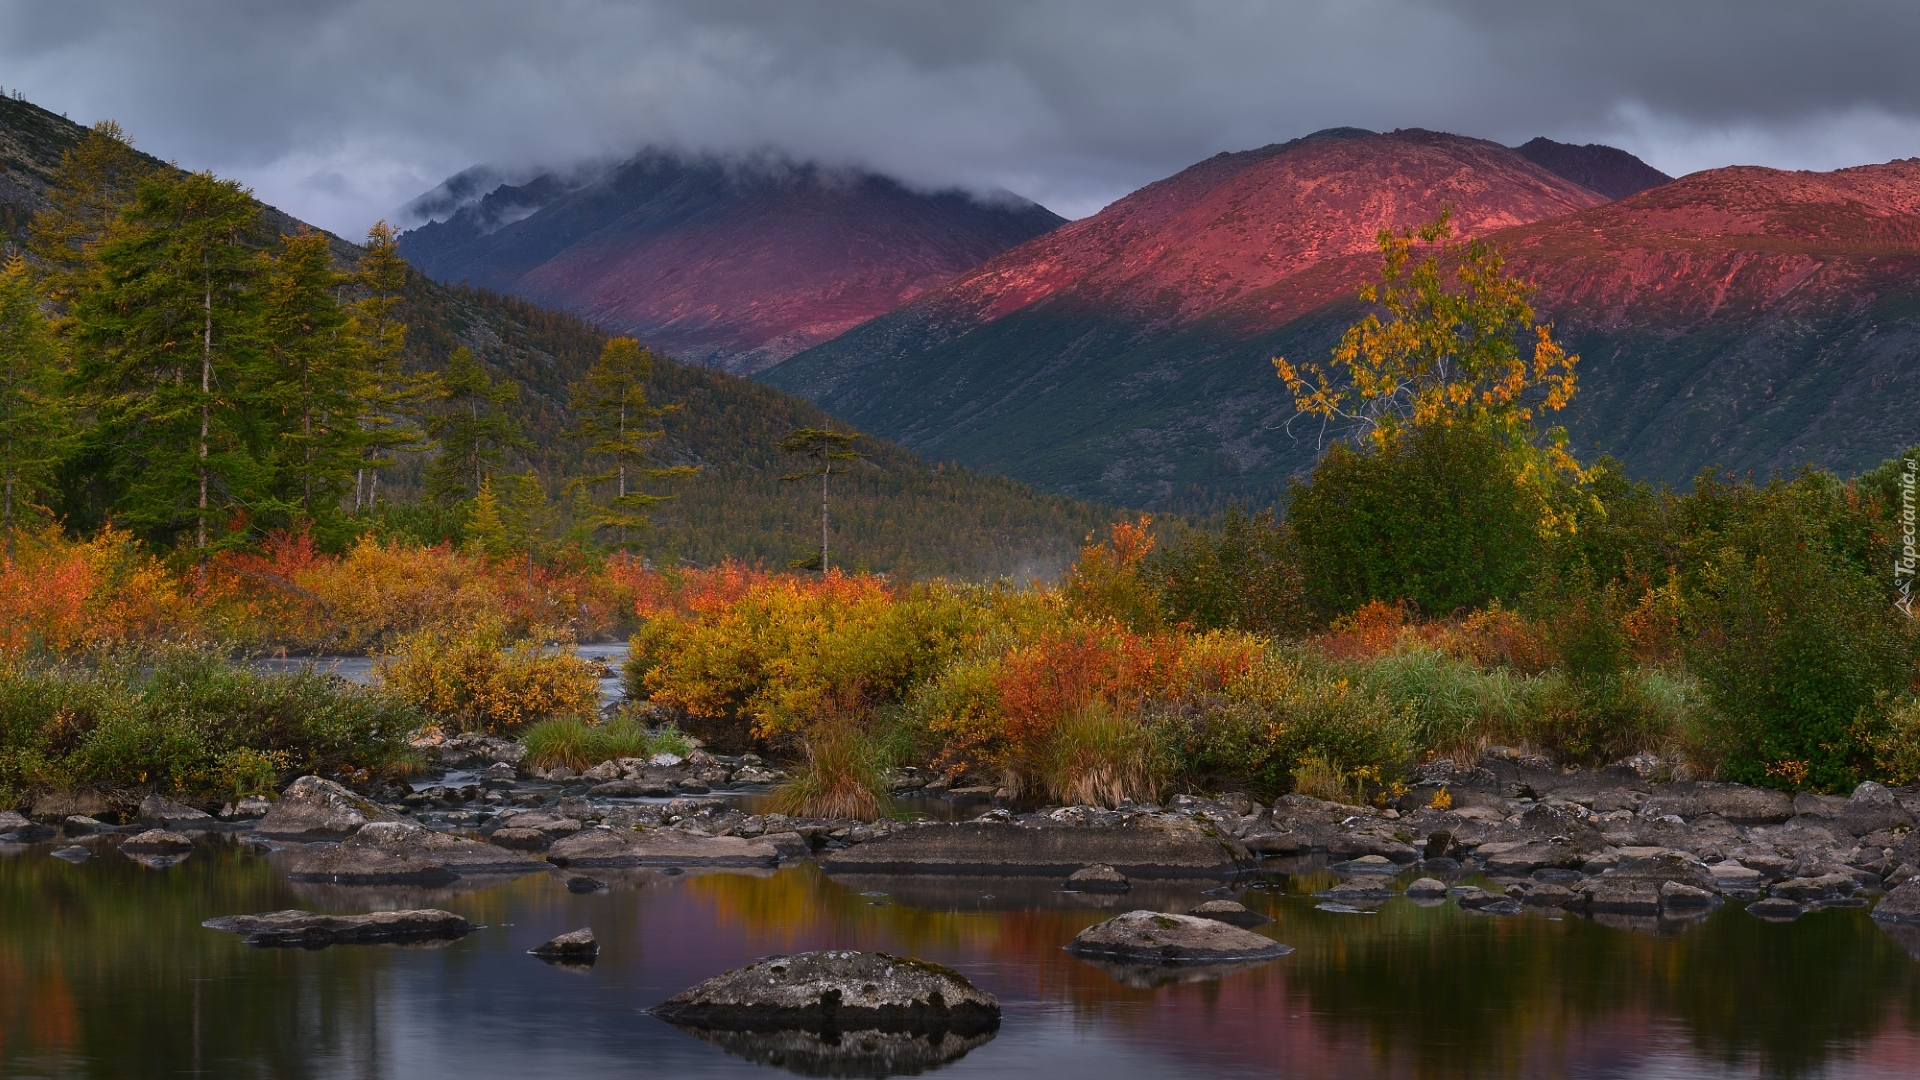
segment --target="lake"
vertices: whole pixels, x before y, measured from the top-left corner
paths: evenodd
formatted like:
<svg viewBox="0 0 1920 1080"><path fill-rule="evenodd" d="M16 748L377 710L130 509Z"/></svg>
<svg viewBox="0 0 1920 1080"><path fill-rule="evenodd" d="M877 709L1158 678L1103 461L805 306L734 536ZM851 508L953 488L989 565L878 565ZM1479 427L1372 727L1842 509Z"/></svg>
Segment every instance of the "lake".
<svg viewBox="0 0 1920 1080"><path fill-rule="evenodd" d="M944 1077L1525 1077L1920 1076L1920 962L1858 909L1818 911L1792 924L1770 924L1730 906L1676 933L1649 933L1546 912L1501 918L1395 898L1370 915L1320 911L1310 894L1339 880L1323 871L1269 876L1233 889L1234 898L1278 920L1259 931L1295 947L1292 955L1242 973L1188 983L1130 985L1060 949L1082 927L1135 907L1184 911L1204 899L1201 885L1139 885L1123 898L1064 894L1050 880L827 878L811 862L760 872L589 871L613 888L577 896L548 874L427 891L288 884L270 856L214 833L180 864L151 870L114 850L115 837L81 841L95 856L76 865L51 856L55 843L0 848L0 1072L9 1077L513 1078L790 1076L726 1052L654 1018L644 1010L684 987L764 955L818 948L876 949L948 963L1000 998L1006 1011L998 1036L937 1071ZM256 949L198 924L208 917L295 907L344 913L415 905L452 909L486 928L441 947L340 946L318 951ZM603 943L598 963L584 973L549 966L524 953L534 944L587 925Z"/></svg>

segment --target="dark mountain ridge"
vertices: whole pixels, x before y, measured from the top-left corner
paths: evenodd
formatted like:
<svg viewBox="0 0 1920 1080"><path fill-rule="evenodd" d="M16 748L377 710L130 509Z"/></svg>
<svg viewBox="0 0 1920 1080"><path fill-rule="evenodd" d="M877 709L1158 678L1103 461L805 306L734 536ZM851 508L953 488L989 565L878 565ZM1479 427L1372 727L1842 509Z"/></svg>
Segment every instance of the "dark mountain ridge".
<svg viewBox="0 0 1920 1080"><path fill-rule="evenodd" d="M1671 177L1624 150L1600 144L1573 145L1538 137L1514 149L1517 153L1549 171L1613 200L1623 199L1671 181Z"/></svg>
<svg viewBox="0 0 1920 1080"><path fill-rule="evenodd" d="M1042 207L1010 195L985 199L957 190L923 193L877 173L800 163L768 154L724 159L650 149L592 179L547 173L520 184L505 184L402 236L402 252L435 279L484 287L574 312L612 330L639 335L680 358L742 372L756 371L844 331L1063 221Z"/></svg>

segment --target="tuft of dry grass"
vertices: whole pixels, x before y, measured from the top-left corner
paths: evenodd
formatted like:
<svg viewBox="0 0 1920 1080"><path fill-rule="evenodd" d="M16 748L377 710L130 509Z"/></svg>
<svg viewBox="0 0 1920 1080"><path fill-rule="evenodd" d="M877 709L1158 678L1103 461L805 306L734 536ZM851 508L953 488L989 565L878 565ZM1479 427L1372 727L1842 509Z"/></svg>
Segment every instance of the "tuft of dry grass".
<svg viewBox="0 0 1920 1080"><path fill-rule="evenodd" d="M884 748L848 721L817 725L805 738L806 763L773 791L768 811L797 816L854 819L872 821L884 816L891 766Z"/></svg>
<svg viewBox="0 0 1920 1080"><path fill-rule="evenodd" d="M1067 804L1117 806L1121 801L1156 802L1163 776L1151 729L1136 715L1121 714L1097 699L1091 703L1065 715L1053 733L1039 782L1052 799Z"/></svg>

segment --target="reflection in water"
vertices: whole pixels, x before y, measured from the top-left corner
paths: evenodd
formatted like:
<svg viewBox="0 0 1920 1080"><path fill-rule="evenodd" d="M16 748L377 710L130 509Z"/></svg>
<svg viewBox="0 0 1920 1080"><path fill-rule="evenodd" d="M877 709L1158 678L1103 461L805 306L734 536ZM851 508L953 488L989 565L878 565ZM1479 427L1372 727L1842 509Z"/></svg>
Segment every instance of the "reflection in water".
<svg viewBox="0 0 1920 1080"><path fill-rule="evenodd" d="M681 1030L738 1058L808 1076L831 1077L880 1077L917 1074L952 1063L995 1037L992 1031L965 1036L950 1032L917 1033L870 1030L838 1031L834 1030L720 1031L684 1025Z"/></svg>
<svg viewBox="0 0 1920 1080"><path fill-rule="evenodd" d="M1920 1076L1920 943L1885 933L1860 910L1819 911L1791 924L1770 924L1729 906L1698 923L1651 934L1535 912L1502 919L1392 899L1366 918L1315 911L1310 894L1337 879L1310 872L1234 897L1278 920L1258 930L1297 949L1285 960L1187 983L1120 977L1061 951L1077 931L1110 915L1098 898L1058 892L1057 883L873 877L835 882L810 865L763 874L607 872L608 890L573 895L560 874L433 889L288 886L269 859L212 836L181 864L154 869L111 854L112 837L77 841L97 856L76 864L51 856L60 845L10 846L0 856L0 1075L11 1077L491 1077L775 1076L762 1063L826 1062L820 1039L767 1049L709 1045L643 1013L680 989L763 956L824 948L876 949L950 964L1003 1002L1000 1035L980 1046L927 1045L943 1077L1460 1076ZM444 949L255 950L198 924L216 916L300 908L345 914L392 907L443 907L483 927ZM590 973L560 971L525 954L530 947L590 925L603 949ZM1205 884L1141 883L1127 905L1185 912L1203 899ZM923 1049L860 1041L875 1056Z"/></svg>

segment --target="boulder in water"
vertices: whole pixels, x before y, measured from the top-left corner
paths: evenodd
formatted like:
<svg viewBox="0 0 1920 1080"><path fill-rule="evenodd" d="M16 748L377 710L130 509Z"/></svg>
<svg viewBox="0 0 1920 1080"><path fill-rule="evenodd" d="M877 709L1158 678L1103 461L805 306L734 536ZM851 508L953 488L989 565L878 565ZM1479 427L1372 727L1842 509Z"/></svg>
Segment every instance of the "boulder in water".
<svg viewBox="0 0 1920 1080"><path fill-rule="evenodd" d="M190 851L193 845L187 837L160 829L150 829L126 839L119 845L120 851L131 854L162 855L180 854Z"/></svg>
<svg viewBox="0 0 1920 1080"><path fill-rule="evenodd" d="M353 916L320 915L302 910L287 910L253 915L220 917L201 923L207 928L244 935L245 944L257 946L291 946L315 948L338 944L359 944L458 939L476 928L464 918L439 909L385 911Z"/></svg>
<svg viewBox="0 0 1920 1080"><path fill-rule="evenodd" d="M1000 1003L954 970L935 964L876 952L824 951L769 958L715 977L671 997L652 1012L676 1025L734 1030L818 1029L947 1032L968 1035L996 1030L1000 1019Z"/></svg>
<svg viewBox="0 0 1920 1080"><path fill-rule="evenodd" d="M371 821L405 822L401 816L337 783L315 776L304 776L294 781L255 827L256 835L292 839L350 836Z"/></svg>
<svg viewBox="0 0 1920 1080"><path fill-rule="evenodd" d="M1131 882L1108 864L1094 864L1080 869L1069 875L1064 887L1066 891L1093 893L1122 893L1131 890Z"/></svg>
<svg viewBox="0 0 1920 1080"><path fill-rule="evenodd" d="M1079 957L1133 963L1174 964L1211 963L1273 959L1293 951L1290 947L1237 926L1209 918L1142 910L1136 910L1084 929L1065 947L1067 951Z"/></svg>
<svg viewBox="0 0 1920 1080"><path fill-rule="evenodd" d="M1273 922L1271 917L1248 909L1238 902L1222 899L1216 899L1201 904L1186 913L1194 917L1213 920L1244 928L1249 928Z"/></svg>
<svg viewBox="0 0 1920 1080"><path fill-rule="evenodd" d="M204 828L215 824L215 819L209 814L195 808L158 794L150 794L141 802L137 816L139 821L144 824L168 827L195 827Z"/></svg>
<svg viewBox="0 0 1920 1080"><path fill-rule="evenodd" d="M545 960L575 963L591 963L598 955L600 948L591 928L583 928L556 937L530 950L530 954Z"/></svg>

